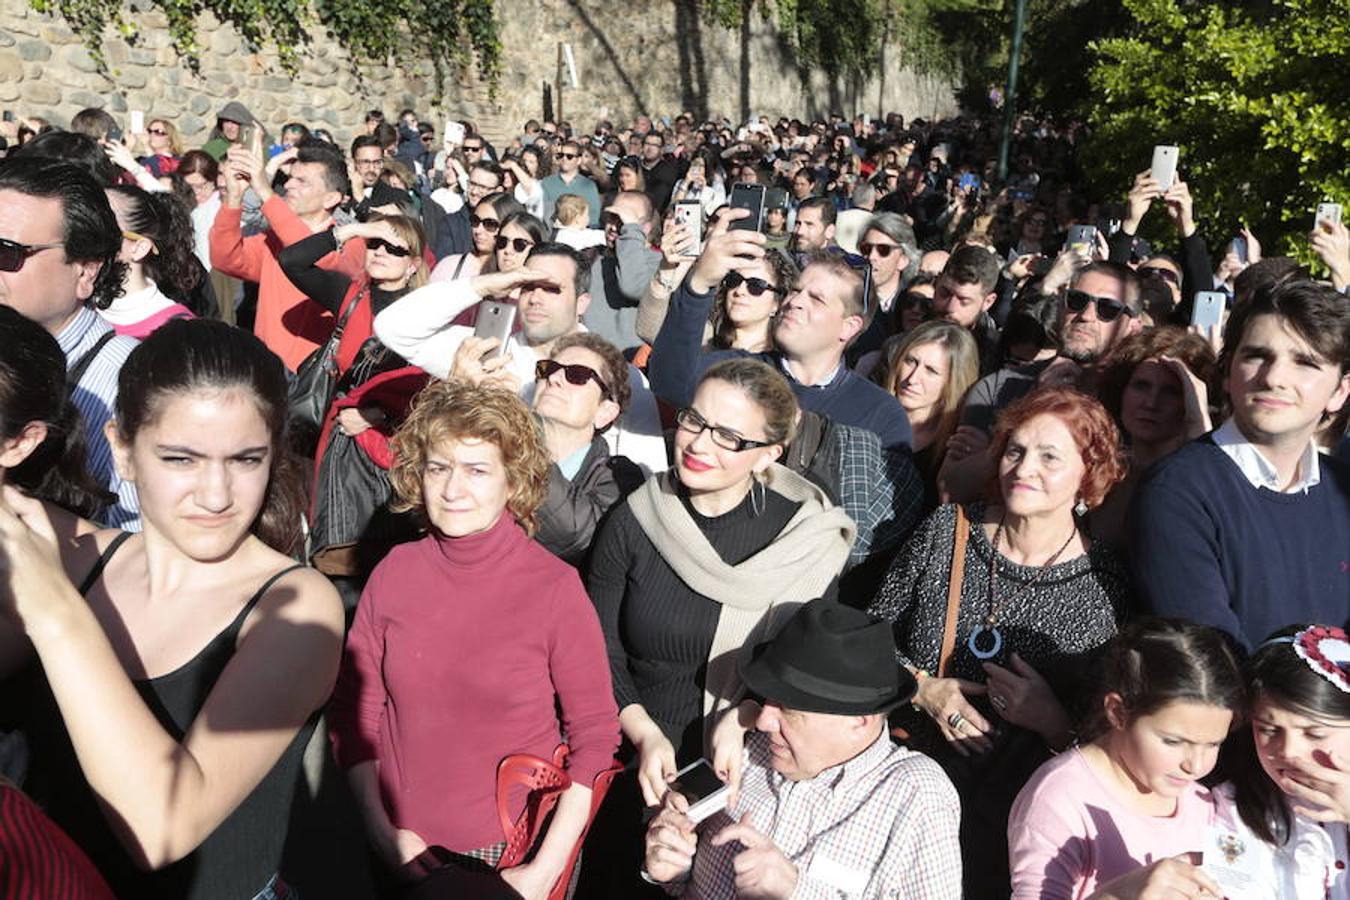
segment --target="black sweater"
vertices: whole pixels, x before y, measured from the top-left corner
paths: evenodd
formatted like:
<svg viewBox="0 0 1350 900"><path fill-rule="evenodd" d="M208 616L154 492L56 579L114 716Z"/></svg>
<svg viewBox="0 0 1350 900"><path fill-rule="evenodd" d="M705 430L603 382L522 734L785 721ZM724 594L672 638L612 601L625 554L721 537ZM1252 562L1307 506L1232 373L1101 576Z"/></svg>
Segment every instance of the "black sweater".
<svg viewBox="0 0 1350 900"><path fill-rule="evenodd" d="M633 703L641 704L676 748L677 762L682 766L702 756L702 719L706 662L718 624L720 604L689 589L654 547L625 501L616 507L602 527L593 548L587 587L598 612L606 640L617 703L620 710ZM721 516L708 518L694 510L681 490L681 499L721 559L736 566L773 542L799 506L771 490L765 493L764 510L754 516L749 495L739 506Z"/></svg>

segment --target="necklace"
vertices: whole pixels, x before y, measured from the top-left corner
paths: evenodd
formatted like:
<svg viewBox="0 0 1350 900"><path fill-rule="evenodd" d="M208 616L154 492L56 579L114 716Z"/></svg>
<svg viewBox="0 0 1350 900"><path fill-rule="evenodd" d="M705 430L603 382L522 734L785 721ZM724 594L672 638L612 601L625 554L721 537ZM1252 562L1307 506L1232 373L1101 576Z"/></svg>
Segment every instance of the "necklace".
<svg viewBox="0 0 1350 900"><path fill-rule="evenodd" d="M1011 605L1033 587L1040 582L1068 547L1077 533L1076 524L1060 548L1045 562L1040 566L1036 575L1008 599L1001 604L998 599L998 549L1006 522L1006 511L1001 517L994 536L989 568L989 610L984 622L972 629L967 641L967 647L978 660L993 659L999 655L1003 646L1003 636L995 624L998 614L1005 605ZM988 645L982 645L982 639L988 634Z"/></svg>

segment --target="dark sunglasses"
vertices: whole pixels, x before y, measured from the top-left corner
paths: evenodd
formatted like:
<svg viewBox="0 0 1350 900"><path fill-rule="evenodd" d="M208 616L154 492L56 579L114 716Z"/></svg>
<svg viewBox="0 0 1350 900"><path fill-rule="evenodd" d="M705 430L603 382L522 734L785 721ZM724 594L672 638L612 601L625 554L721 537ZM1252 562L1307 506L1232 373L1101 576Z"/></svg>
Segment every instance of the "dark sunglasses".
<svg viewBox="0 0 1350 900"><path fill-rule="evenodd" d="M549 380L557 371L562 371L567 382L575 386L584 386L588 381L592 381L597 385L605 399L611 399L611 394L602 377L594 370L587 366L580 364L563 364L551 359L545 359L537 362L535 372L536 380Z"/></svg>
<svg viewBox="0 0 1350 900"><path fill-rule="evenodd" d="M388 254L395 257L404 258L410 256L412 251L408 248L394 244L385 239L376 237L366 239L366 245L369 250L383 249Z"/></svg>
<svg viewBox="0 0 1350 900"><path fill-rule="evenodd" d="M55 242L27 245L5 239L0 239L0 271L9 272L17 272L21 270L27 258L43 250L56 248L64 246L64 242Z"/></svg>
<svg viewBox="0 0 1350 900"><path fill-rule="evenodd" d="M161 128L147 128L147 133L152 135L159 136L168 136L168 131Z"/></svg>
<svg viewBox="0 0 1350 900"><path fill-rule="evenodd" d="M535 244L534 242L523 238L508 238L500 234L495 241L495 246L496 250L503 250L510 246L518 253L523 253Z"/></svg>
<svg viewBox="0 0 1350 900"><path fill-rule="evenodd" d="M747 439L730 429L710 424L691 406L677 411L676 422L678 428L697 437L705 431L710 431L715 445L729 451L740 452L749 449L771 446L772 442Z"/></svg>
<svg viewBox="0 0 1350 900"><path fill-rule="evenodd" d="M1138 273L1146 277L1157 277L1175 286L1180 286L1180 281L1178 275L1170 269L1160 267L1147 266L1138 268Z"/></svg>
<svg viewBox="0 0 1350 900"><path fill-rule="evenodd" d="M899 245L882 243L876 243L868 241L863 241L858 244L859 251L861 256L867 257L871 255L873 251L876 251L880 257L884 259L889 257L892 253L903 249Z"/></svg>
<svg viewBox="0 0 1350 900"><path fill-rule="evenodd" d="M870 311L872 282L872 267L870 261L864 257L848 252L837 246L830 246L825 248L826 252L839 258L852 269L863 276L863 290L862 315L866 316Z"/></svg>
<svg viewBox="0 0 1350 900"><path fill-rule="evenodd" d="M462 149L466 152L482 152L484 148L480 145L473 146L465 144L466 145L462 145Z"/></svg>
<svg viewBox="0 0 1350 900"><path fill-rule="evenodd" d="M556 158L563 160L570 160L579 158L580 154L572 153L560 152L556 154Z"/></svg>
<svg viewBox="0 0 1350 900"><path fill-rule="evenodd" d="M757 297L762 296L768 290L781 297L786 294L786 289L774 286L762 278L754 277L747 278L738 272L732 271L726 274L722 280L722 286L729 291L737 288L744 284L748 292L753 296Z"/></svg>
<svg viewBox="0 0 1350 900"><path fill-rule="evenodd" d="M1071 312L1082 313L1090 303L1095 303L1097 317L1101 322L1108 323L1114 321L1123 313L1132 318L1138 314L1126 305L1112 298L1100 297L1075 289L1071 289L1067 293L1065 299L1066 306Z"/></svg>
<svg viewBox="0 0 1350 900"><path fill-rule="evenodd" d="M481 218L476 215L470 215L470 221L471 227L481 227L490 233L494 233L499 230L501 223L500 219L490 218Z"/></svg>

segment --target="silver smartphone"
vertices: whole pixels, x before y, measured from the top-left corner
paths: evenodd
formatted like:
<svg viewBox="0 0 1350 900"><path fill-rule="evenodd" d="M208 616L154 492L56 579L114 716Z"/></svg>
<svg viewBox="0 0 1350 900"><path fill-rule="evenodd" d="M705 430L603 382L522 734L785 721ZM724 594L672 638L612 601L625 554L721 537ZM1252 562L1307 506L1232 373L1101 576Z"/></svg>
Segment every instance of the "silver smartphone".
<svg viewBox="0 0 1350 900"><path fill-rule="evenodd" d="M1158 145L1154 147L1151 169L1151 177L1164 192L1170 189L1175 181L1179 151L1178 146L1168 145Z"/></svg>
<svg viewBox="0 0 1350 900"><path fill-rule="evenodd" d="M1338 203L1325 202L1318 204L1315 217L1314 230L1320 230L1324 223L1333 224L1342 222L1342 205Z"/></svg>
<svg viewBox="0 0 1350 900"><path fill-rule="evenodd" d="M681 200L676 203L674 213L675 222L683 224L688 228L693 238L692 242L689 247L682 255L686 257L696 257L700 255L702 242L702 210L701 203L696 200Z"/></svg>
<svg viewBox="0 0 1350 900"><path fill-rule="evenodd" d="M518 308L514 303L485 300L479 303L475 321L474 336L480 338L496 338L499 342L498 347L486 354L483 358L493 358L501 355L505 352L506 344L513 330Z"/></svg>
<svg viewBox="0 0 1350 900"><path fill-rule="evenodd" d="M1191 319L1191 325L1206 328L1220 325L1227 305L1227 296L1224 292L1216 291L1197 291L1194 297Z"/></svg>
<svg viewBox="0 0 1350 900"><path fill-rule="evenodd" d="M1095 226L1089 225L1073 225L1069 229L1065 244L1065 249L1073 250L1086 256L1091 257L1096 250L1097 230Z"/></svg>
<svg viewBox="0 0 1350 900"><path fill-rule="evenodd" d="M729 797L729 786L718 778L710 762L706 759L701 759L677 772L669 789L684 796L690 806L687 815L694 824L698 824L712 815L726 808Z"/></svg>

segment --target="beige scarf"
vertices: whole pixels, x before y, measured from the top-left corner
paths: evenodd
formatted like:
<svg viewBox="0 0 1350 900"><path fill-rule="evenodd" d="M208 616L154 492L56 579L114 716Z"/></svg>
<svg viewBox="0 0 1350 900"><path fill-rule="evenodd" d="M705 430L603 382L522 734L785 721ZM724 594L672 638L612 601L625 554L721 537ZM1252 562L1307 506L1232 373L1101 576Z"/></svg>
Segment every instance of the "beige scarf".
<svg viewBox="0 0 1350 900"><path fill-rule="evenodd" d="M723 561L676 494L676 478L673 469L649 479L627 499L628 505L641 528L667 563L690 589L721 604L718 625L707 661L704 704L705 742L719 713L740 699L743 690L735 664L741 647L770 638L798 605L820 596L843 569L857 530L852 520L815 484L778 463L766 470L763 487L801 505L772 543L734 567Z"/></svg>

